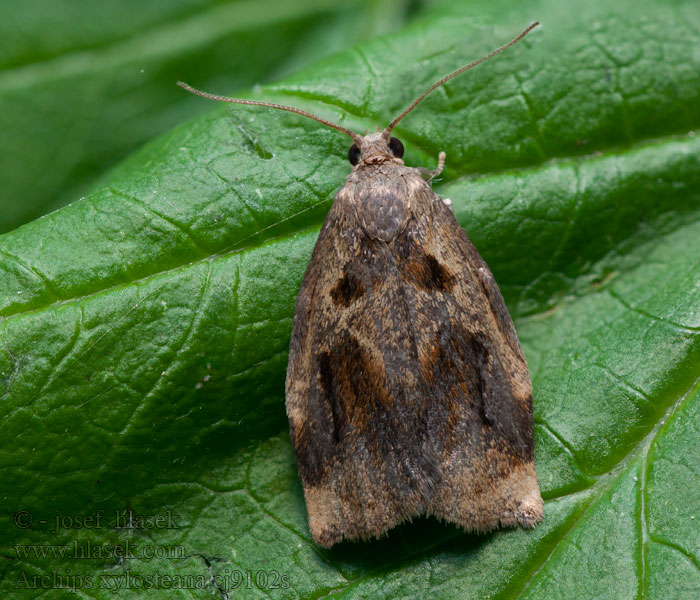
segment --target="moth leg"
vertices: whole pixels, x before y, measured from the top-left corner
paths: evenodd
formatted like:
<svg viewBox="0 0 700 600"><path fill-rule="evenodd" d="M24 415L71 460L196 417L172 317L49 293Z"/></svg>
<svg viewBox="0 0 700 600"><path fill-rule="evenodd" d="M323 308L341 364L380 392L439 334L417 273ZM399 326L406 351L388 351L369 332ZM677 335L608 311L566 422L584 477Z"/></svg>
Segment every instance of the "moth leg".
<svg viewBox="0 0 700 600"><path fill-rule="evenodd" d="M438 164L435 170L430 170L421 166L417 169L424 180L429 181L441 174L444 168L446 156L445 152L440 151L438 158Z"/></svg>
<svg viewBox="0 0 700 600"><path fill-rule="evenodd" d="M441 174L444 168L446 156L446 154L444 151L440 151L438 158L438 164L435 170L432 172L431 179Z"/></svg>

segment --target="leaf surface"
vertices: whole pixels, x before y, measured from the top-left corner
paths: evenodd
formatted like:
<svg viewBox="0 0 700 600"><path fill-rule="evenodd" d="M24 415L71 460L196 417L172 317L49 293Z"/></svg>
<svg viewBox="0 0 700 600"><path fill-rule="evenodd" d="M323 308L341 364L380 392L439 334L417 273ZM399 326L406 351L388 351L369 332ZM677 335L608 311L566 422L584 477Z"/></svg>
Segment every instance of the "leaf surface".
<svg viewBox="0 0 700 600"><path fill-rule="evenodd" d="M529 363L535 392L536 463L546 507L544 521L533 530L514 529L477 537L426 518L398 527L382 540L319 550L311 541L283 404L287 349L295 298L322 220L349 167L345 157L350 140L300 117L253 108L221 106L173 130L128 159L85 199L0 237L0 408L3 576L0 589L17 597L38 597L31 578L71 573L87 597L138 597L146 586L153 597L171 598L175 587L185 597L353 598L695 598L700 592L700 191L700 11L694 2L586 4L576 16L545 0L527 6L544 24L520 45L431 94L396 131L407 147L406 164L434 166L439 149L447 152L448 170L434 189L452 200L458 218L493 271L508 303ZM531 19L508 3L444 3L396 34L380 37L300 71L254 96L306 109L360 131L385 123L433 80L510 38ZM137 547L134 556L72 560L32 554L33 545L69 546L88 543ZM175 527L150 527L137 516L173 515ZM78 527L75 519L96 514L105 510L101 526ZM146 546L182 553L145 557ZM18 521L18 510L32 516L31 528Z"/></svg>

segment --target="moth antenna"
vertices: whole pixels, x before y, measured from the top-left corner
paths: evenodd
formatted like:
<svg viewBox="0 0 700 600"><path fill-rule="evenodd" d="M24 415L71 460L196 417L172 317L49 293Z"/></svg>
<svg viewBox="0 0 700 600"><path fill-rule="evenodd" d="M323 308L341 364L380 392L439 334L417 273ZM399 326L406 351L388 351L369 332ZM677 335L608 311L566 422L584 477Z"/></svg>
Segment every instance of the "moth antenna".
<svg viewBox="0 0 700 600"><path fill-rule="evenodd" d="M458 75L485 61L502 52L519 41L524 37L533 29L539 25L539 22L534 22L515 38L497 49L482 57L466 65L447 75L435 83L428 89L414 100L407 108L388 125L384 131L384 137L388 139L393 129L398 123L402 119L410 112L428 95L437 88Z"/></svg>
<svg viewBox="0 0 700 600"><path fill-rule="evenodd" d="M176 84L190 93L214 100L239 104L260 106L288 111L294 113L310 118L320 123L344 133L352 138L355 142L359 144L362 138L357 134L339 125L300 109L268 102L242 99L233 98L212 94L198 90L183 82L179 81Z"/></svg>

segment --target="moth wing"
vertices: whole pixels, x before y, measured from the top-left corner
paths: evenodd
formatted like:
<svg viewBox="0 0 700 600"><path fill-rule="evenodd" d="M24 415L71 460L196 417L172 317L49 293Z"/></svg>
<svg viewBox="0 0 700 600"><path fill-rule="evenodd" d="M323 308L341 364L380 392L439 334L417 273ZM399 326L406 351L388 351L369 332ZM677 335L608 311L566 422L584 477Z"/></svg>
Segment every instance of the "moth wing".
<svg viewBox="0 0 700 600"><path fill-rule="evenodd" d="M416 172L381 179L360 191L342 187L323 226L299 294L292 333L287 381L287 413L305 495L311 532L316 542L327 547L341 540L379 536L399 522L425 512L470 530L485 531L501 525L532 525L542 517L542 504L533 464L532 393L527 366L506 307L489 270L452 214Z"/></svg>
<svg viewBox="0 0 700 600"><path fill-rule="evenodd" d="M439 480L438 458L432 452L423 421L424 397L416 368L417 354L401 280L389 244L369 237L355 211L348 209L347 186L340 190L321 231L299 293L291 337L286 393L290 430L305 495L311 533L318 544L329 547L340 540L378 536L397 523L425 511L434 483Z"/></svg>
<svg viewBox="0 0 700 600"><path fill-rule="evenodd" d="M440 457L439 465L442 478L431 496L426 512L470 530L486 531L502 525L532 526L542 518L543 507L534 467L532 405L532 389L527 366L511 319L491 272L448 207L426 186L416 179L411 187L415 217L395 243L395 255L403 280L417 346L418 364L423 391L431 406L425 417L433 454Z"/></svg>

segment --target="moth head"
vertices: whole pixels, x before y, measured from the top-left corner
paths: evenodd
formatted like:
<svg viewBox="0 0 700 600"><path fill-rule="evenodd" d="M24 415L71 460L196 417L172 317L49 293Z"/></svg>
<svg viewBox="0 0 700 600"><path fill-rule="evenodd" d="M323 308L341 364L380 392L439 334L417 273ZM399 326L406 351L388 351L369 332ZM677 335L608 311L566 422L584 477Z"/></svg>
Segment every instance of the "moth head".
<svg viewBox="0 0 700 600"><path fill-rule="evenodd" d="M206 93L193 88L184 82L177 82L179 86L194 94L215 100L240 104L260 106L288 111L304 116L344 133L353 139L353 143L348 152L348 158L354 169L367 165L388 162L403 164L402 158L404 150L403 145L400 140L391 136L392 131L397 124L421 102L424 98L438 87L455 77L505 50L519 41L540 23L535 22L515 38L503 46L447 75L435 83L419 96L384 129L374 134L367 133L363 136L349 130L339 125L300 109L268 102L232 98Z"/></svg>
<svg viewBox="0 0 700 600"><path fill-rule="evenodd" d="M387 137L383 131L372 134L366 134L352 144L349 149L348 154L348 158L353 167L358 168L365 165L392 162L398 164L403 164L402 158L404 153L404 147L402 142L396 137Z"/></svg>

